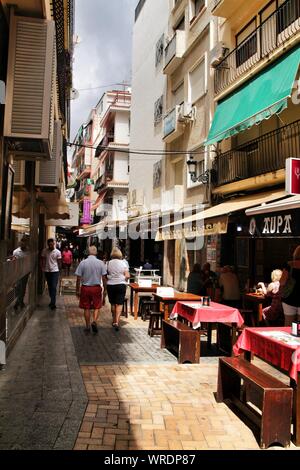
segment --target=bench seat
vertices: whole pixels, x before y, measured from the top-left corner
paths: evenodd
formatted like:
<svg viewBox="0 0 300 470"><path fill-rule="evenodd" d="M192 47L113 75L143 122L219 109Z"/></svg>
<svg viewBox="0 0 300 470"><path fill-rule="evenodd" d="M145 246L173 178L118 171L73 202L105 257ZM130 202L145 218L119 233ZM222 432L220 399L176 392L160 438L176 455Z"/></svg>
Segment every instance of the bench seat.
<svg viewBox="0 0 300 470"><path fill-rule="evenodd" d="M278 443L286 447L290 445L292 412L293 390L288 386L282 382L244 359L235 357L225 357L219 359L217 402L222 402L227 399L231 400L260 430L259 442L260 448L266 448L273 444ZM257 413L256 407L262 412Z"/></svg>
<svg viewBox="0 0 300 470"><path fill-rule="evenodd" d="M200 357L200 331L194 329L178 320L163 320L162 329L161 348L166 348L175 353L178 359L178 363L199 363Z"/></svg>

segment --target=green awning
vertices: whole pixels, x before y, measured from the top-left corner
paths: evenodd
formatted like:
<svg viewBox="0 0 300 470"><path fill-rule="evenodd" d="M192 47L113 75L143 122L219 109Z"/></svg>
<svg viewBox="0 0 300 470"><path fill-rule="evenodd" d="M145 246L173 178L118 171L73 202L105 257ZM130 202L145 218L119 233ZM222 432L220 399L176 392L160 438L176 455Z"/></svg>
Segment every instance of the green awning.
<svg viewBox="0 0 300 470"><path fill-rule="evenodd" d="M255 124L259 124L262 120L270 118L272 115L281 113L288 106L288 98L291 97L295 79L297 74L300 61L300 46L289 52L261 72L218 104L213 120L211 128L205 145L210 145L219 142L251 127Z"/></svg>

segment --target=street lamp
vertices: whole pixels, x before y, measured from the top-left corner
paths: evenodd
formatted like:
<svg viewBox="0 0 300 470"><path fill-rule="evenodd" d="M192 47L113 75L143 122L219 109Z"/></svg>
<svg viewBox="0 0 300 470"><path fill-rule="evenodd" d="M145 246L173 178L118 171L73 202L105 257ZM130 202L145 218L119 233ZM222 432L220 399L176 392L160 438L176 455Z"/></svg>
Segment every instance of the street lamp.
<svg viewBox="0 0 300 470"><path fill-rule="evenodd" d="M210 183L209 182L210 178L210 174L209 170L207 170L203 173L201 175L197 175L197 170L198 162L195 161L193 156L190 153L187 162L189 173L191 180L193 183L200 182L204 184Z"/></svg>

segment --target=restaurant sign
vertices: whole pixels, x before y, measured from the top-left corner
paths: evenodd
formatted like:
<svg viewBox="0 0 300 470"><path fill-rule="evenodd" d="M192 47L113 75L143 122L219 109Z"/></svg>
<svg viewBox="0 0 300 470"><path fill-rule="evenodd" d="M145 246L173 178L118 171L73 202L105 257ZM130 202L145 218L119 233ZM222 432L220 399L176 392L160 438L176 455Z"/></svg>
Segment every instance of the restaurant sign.
<svg viewBox="0 0 300 470"><path fill-rule="evenodd" d="M297 210L291 210L289 211L285 211L281 213L262 214L251 218L249 226L249 232L251 236L266 237L285 237L300 236L300 220Z"/></svg>
<svg viewBox="0 0 300 470"><path fill-rule="evenodd" d="M300 193L300 159L296 158L290 158L286 160L286 190L288 194L295 195L299 195Z"/></svg>

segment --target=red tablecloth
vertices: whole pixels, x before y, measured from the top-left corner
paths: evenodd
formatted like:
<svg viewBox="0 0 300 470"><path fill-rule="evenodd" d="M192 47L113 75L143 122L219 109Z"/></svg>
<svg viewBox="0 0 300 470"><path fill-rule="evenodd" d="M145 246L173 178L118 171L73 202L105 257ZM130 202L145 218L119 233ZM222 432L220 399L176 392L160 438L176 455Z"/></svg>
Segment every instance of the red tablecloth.
<svg viewBox="0 0 300 470"><path fill-rule="evenodd" d="M174 307L171 314L170 318L175 318L180 316L186 319L192 323L194 328L198 328L202 322L207 323L216 323L220 322L225 323L237 323L238 326L241 326L244 322L244 320L239 311L240 310L213 302L212 301L209 307L202 306L202 303L192 302L177 302Z"/></svg>
<svg viewBox="0 0 300 470"><path fill-rule="evenodd" d="M249 351L262 359L267 361L276 367L278 367L287 372L290 377L296 381L297 381L297 374L300 370L300 346L288 344L281 340L268 336L264 336L263 332L277 332L291 333L291 327L270 327L266 328L245 328L238 340L233 349L234 354L237 355L241 354L245 351Z"/></svg>

